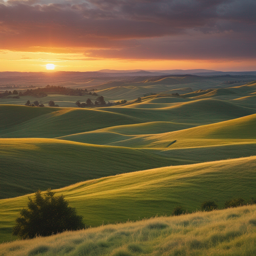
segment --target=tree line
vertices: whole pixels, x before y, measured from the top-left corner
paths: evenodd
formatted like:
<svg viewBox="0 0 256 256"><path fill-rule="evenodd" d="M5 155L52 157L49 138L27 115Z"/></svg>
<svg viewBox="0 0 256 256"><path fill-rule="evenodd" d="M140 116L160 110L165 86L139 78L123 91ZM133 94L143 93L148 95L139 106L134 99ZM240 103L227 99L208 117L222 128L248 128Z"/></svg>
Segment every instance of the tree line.
<svg viewBox="0 0 256 256"><path fill-rule="evenodd" d="M87 95L98 96L98 94L93 91L89 91L86 89L77 89L79 88L74 89L61 86L52 86L48 85L44 88L30 89L25 90L27 91L19 92L19 96L31 96L40 98L41 97L45 97L49 95L47 94L57 94L73 96L82 96Z"/></svg>
<svg viewBox="0 0 256 256"><path fill-rule="evenodd" d="M19 98L19 94L17 90L13 90L13 92L9 91L6 90L5 92L1 93L0 94L0 98L6 98L10 97L13 98L17 98L18 99Z"/></svg>
<svg viewBox="0 0 256 256"><path fill-rule="evenodd" d="M39 102L40 101L35 101L32 103L28 100L25 104L25 106L40 107L44 107L44 104ZM57 107L59 106L55 104L54 101L52 101L52 100L48 102L48 105L51 107Z"/></svg>
<svg viewBox="0 0 256 256"><path fill-rule="evenodd" d="M93 101L89 98L85 101L87 102L82 103L78 100L75 104L79 107L83 107L94 106L92 105L97 106L103 106L107 105L103 96L99 96L95 101L93 104ZM109 103L108 104L109 106Z"/></svg>

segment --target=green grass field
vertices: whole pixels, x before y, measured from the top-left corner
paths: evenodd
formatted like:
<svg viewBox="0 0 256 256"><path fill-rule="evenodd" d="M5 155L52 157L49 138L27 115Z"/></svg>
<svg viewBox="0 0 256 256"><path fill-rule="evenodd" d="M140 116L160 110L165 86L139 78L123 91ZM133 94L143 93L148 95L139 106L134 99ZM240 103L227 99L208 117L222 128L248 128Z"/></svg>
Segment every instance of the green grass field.
<svg viewBox="0 0 256 256"><path fill-rule="evenodd" d="M256 254L255 244L256 234L255 230L256 226L256 206L245 206L234 209L230 209L206 213L200 212L188 215L184 215L176 217L163 217L153 218L136 222L129 222L125 224L110 225L74 232L65 232L65 233L43 238L37 238L27 241L17 241L0 245L1 251L1 255L5 256L14 255L12 256L27 255L31 256L38 255L52 256L55 255L65 255L72 256L79 255L83 256L104 255L118 256L153 255L173 256L182 255L194 255L243 256L251 256Z"/></svg>
<svg viewBox="0 0 256 256"><path fill-rule="evenodd" d="M18 213L26 204L28 195L39 189L53 188L58 193L64 194L72 206L77 208L78 213L83 215L86 225L95 227L102 224L123 222L157 216L170 215L177 205L181 205L191 212L199 209L202 202L206 200L215 200L221 209L224 205L224 202L235 197L242 197L247 200L256 196L255 182L256 178L256 105L254 99L256 92L256 82L227 88L217 88L223 81L215 79L213 89L199 90L198 85L194 87L198 92L187 88L188 80L170 78L157 81L150 80L128 88L129 93L122 88L108 87L103 86L101 90L109 93L109 100L114 90L113 99L130 98L134 99L121 106L94 108L77 108L66 103L76 99L58 96L61 103L59 108L42 108L22 106L9 101L0 99L0 125L0 241L9 241L15 239L11 234L11 230ZM142 92L146 94L159 85L159 94L142 97ZM170 94L179 89L182 96L175 97ZM141 96L141 103L134 100L136 95ZM199 82L194 77L190 84Z"/></svg>
<svg viewBox="0 0 256 256"><path fill-rule="evenodd" d="M255 185L256 179L256 156L251 157L187 165L173 166L128 173L82 182L57 190L57 193L65 195L71 206L75 207L80 215L82 215L87 226L98 226L104 223L126 222L128 220L137 220L154 216L171 215L175 207L181 205L190 212L198 210L203 202L208 200L212 200L216 201L220 208L223 208L225 201L240 197L249 200L256 195ZM5 233L6 229L9 234L20 209L26 206L27 199L27 195L25 196L0 200L0 214L3 218L0 224L5 229L0 229L1 233Z"/></svg>

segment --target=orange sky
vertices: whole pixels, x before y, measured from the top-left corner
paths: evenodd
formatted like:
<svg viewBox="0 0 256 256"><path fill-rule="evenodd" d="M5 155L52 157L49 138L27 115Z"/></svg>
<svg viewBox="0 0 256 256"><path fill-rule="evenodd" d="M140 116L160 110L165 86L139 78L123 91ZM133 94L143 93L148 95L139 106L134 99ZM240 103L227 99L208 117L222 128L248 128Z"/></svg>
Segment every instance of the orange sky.
<svg viewBox="0 0 256 256"><path fill-rule="evenodd" d="M65 0L0 0L0 71L24 71L28 72L41 71L46 71L45 66L48 62L55 64L57 71L94 71L103 69L130 70L136 69L149 70L194 69L207 69L223 71L256 71L256 53L255 49L256 41L256 0L221 0L217 1L179 0L152 0L148 1L142 0Z"/></svg>
<svg viewBox="0 0 256 256"><path fill-rule="evenodd" d="M110 59L86 59L83 54L75 53L67 54L69 53L52 53L30 52L8 51L2 51L0 54L0 71L10 71L33 72L38 72L47 71L45 65L52 62L56 66L55 71L94 71L104 69L127 70L139 69L152 70L190 69L206 69L226 71L251 71L255 70L256 61L248 61L244 60L238 61L216 60L214 61L210 60L144 60Z"/></svg>

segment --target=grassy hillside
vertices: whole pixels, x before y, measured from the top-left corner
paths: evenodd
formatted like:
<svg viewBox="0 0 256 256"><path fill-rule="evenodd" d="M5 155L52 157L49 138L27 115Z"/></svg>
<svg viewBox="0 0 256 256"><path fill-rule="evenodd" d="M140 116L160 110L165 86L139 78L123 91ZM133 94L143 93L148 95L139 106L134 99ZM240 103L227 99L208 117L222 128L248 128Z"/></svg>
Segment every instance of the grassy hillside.
<svg viewBox="0 0 256 256"><path fill-rule="evenodd" d="M111 108L111 112L123 114L139 118L143 118L145 120L150 119L156 121L170 121L203 124L216 122L236 118L255 113L256 109L239 106L234 104L227 101L224 101L212 99L204 99L202 100L197 100L181 103L160 109L151 109L129 108Z"/></svg>
<svg viewBox="0 0 256 256"><path fill-rule="evenodd" d="M177 105L158 109L120 108L99 108L95 109L61 108L36 108L20 106L0 106L2 119L7 121L2 123L0 131L0 137L14 138L23 137L40 137L51 138L89 131L102 128L111 127L118 125L135 124L146 122L158 121L178 123L185 123L191 126L216 122L248 115L256 112L256 109L248 108L236 105L231 103L218 100L207 99L183 103L178 103Z"/></svg>
<svg viewBox="0 0 256 256"><path fill-rule="evenodd" d="M109 100L119 100L121 99L132 100L138 97L141 97L146 94L153 93L161 93L159 92L173 93L177 92L181 94L185 94L191 92L191 90L195 91L198 90L223 87L227 87L231 86L227 83L227 80L232 81L236 81L236 86L240 86L245 83L241 81L237 81L237 77L228 77L223 76L215 77L203 77L187 75L182 76L175 76L153 77L141 77L133 79L126 81L124 80L108 82L97 86L98 91L97 92L105 97ZM254 77L249 77L244 81L251 81Z"/></svg>
<svg viewBox="0 0 256 256"><path fill-rule="evenodd" d="M204 125L187 129L165 133L161 133L153 135L141 136L136 136L132 139L134 144L135 144L138 139L140 142L143 137L145 143L144 147L164 147L172 141L176 140L175 144L172 144L170 148L197 147L206 147L212 145L234 144L241 143L255 143L256 135L255 124L256 126L256 114L247 116L231 120L208 125ZM127 141L118 143L120 145L126 146L129 141L125 140Z"/></svg>
<svg viewBox="0 0 256 256"><path fill-rule="evenodd" d="M67 108L38 108L15 106L6 106L2 111L3 120L8 119L8 126L3 123L2 126L2 130L0 133L0 137L46 137L51 138L64 135L107 127L115 125L137 123L142 122L138 118L119 113L110 112L109 109L104 110L98 109L89 109ZM29 118L30 111L34 114L33 118ZM3 108L0 104L0 110ZM18 108L20 111L15 112Z"/></svg>
<svg viewBox="0 0 256 256"><path fill-rule="evenodd" d="M73 232L67 232L49 237L41 238L36 238L32 240L22 241L17 241L0 245L1 255L6 256L12 255L14 256L25 255L29 256L40 255L54 256L67 255L72 256L79 255L83 256L88 255L107 255L118 256L149 255L177 256L178 255L207 255L230 256L251 256L256 254L256 248L255 244L256 234L256 206L245 206L243 207L211 212L210 213L202 212L174 217L160 217L139 221L134 223L130 222L124 224L110 225Z"/></svg>
<svg viewBox="0 0 256 256"><path fill-rule="evenodd" d="M187 162L171 158L154 154L149 151L145 152L140 150L118 147L98 146L54 139L0 139L0 159L1 165L0 170L1 174L0 187L0 198L5 198L22 195L33 192L38 189L58 188L78 182L122 173L131 172L144 169L169 165L175 165Z"/></svg>
<svg viewBox="0 0 256 256"><path fill-rule="evenodd" d="M256 254L255 242L256 235L255 228L255 206L249 207L248 206L222 211L216 211L212 213L198 213L177 217L153 218L153 219L132 223L105 226L95 229L91 229L83 231L66 233L49 238L39 238L35 239L33 245L28 242L17 242L4 246L5 253L16 246L24 246L23 250L16 249L15 253L23 251L32 255L40 251L44 251L38 255L55 255L63 255L63 253L69 251L69 255L111 255L115 256L126 255L216 255L248 256Z"/></svg>
<svg viewBox="0 0 256 256"><path fill-rule="evenodd" d="M202 202L209 200L215 200L221 209L227 200L240 197L249 200L256 195L255 183L256 181L256 156L251 157L221 161L179 166L173 166L123 174L79 183L57 190L58 195L63 193L72 206L76 208L79 214L83 215L85 223L89 226L98 226L104 223L109 223L124 222L128 220L137 220L154 216L170 215L175 207L180 205L189 211L195 211L200 208ZM27 196L0 200L0 216L2 216L0 223L0 237L7 239L11 239L11 228L14 224L14 220L18 215L19 210L26 206Z"/></svg>
<svg viewBox="0 0 256 256"><path fill-rule="evenodd" d="M3 132L6 128L6 130L16 125L18 125L25 122L38 117L55 112L57 110L53 108L35 108L23 106L7 105L0 105L0 121L1 119L0 126L0 131Z"/></svg>
<svg viewBox="0 0 256 256"><path fill-rule="evenodd" d="M26 205L28 194L34 192L38 189L45 190L49 187L66 196L71 205L77 208L79 214L83 215L87 225L98 226L104 223L126 222L128 219L137 220L158 215L170 215L176 205L181 205L189 211L199 209L202 202L206 200L215 200L221 208L225 201L235 197L243 197L247 200L256 195L255 185L256 177L256 131L256 106L253 100L256 94L256 82L240 86L216 88L224 82L223 78L210 79L184 76L176 77L144 79L140 78L120 87L114 85L110 88L103 86L101 90L118 99L129 97L133 99L125 104L111 107L87 108L60 107L56 108L42 108L8 105L0 105L0 182L0 241L13 239L11 235L11 228L20 209ZM142 97L140 102L134 96L152 92L157 88L161 93ZM191 92L190 86L195 90L204 84L204 89L209 87L214 83L213 88ZM73 99L59 96L63 102L63 106ZM172 96L176 89L181 89L182 96Z"/></svg>
<svg viewBox="0 0 256 256"><path fill-rule="evenodd" d="M99 130L92 132L88 132L66 136L62 138L64 139L97 144L106 144L130 147L156 148L169 149L189 147L204 147L232 144L250 144L256 142L256 132L255 128L256 124L256 114L253 114L239 118L212 124L199 126L190 128L186 124L170 122L154 122L132 125L118 126ZM170 132L164 132L168 130Z"/></svg>

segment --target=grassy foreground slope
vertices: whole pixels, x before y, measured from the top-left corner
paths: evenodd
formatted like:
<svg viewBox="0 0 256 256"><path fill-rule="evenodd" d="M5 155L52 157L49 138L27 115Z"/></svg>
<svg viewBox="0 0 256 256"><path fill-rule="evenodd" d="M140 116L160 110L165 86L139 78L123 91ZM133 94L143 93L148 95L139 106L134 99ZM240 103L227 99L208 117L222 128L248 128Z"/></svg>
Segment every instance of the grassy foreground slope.
<svg viewBox="0 0 256 256"><path fill-rule="evenodd" d="M133 223L129 222L124 224L110 225L73 232L67 232L49 237L41 238L25 241L17 241L10 243L0 245L1 255L6 256L12 255L14 256L25 255L32 256L36 255L59 256L63 255L72 256L78 255L83 256L107 255L118 256L147 255L161 255L165 256L190 255L203 256L207 255L224 256L251 256L256 254L256 248L255 244L256 236L256 206L246 206L242 207L218 211L208 213L202 212L176 217L161 217L144 220Z"/></svg>
<svg viewBox="0 0 256 256"><path fill-rule="evenodd" d="M76 182L129 172L156 167L186 163L186 161L181 161L167 157L154 154L149 151L145 152L140 150L118 147L96 146L94 145L54 139L0 139L0 163L1 161L0 172L1 176L0 183L0 198L5 198L17 196L33 192L39 189L58 188L76 183Z"/></svg>
<svg viewBox="0 0 256 256"><path fill-rule="evenodd" d="M79 183L57 190L58 195L63 193L72 206L76 208L79 214L82 215L87 226L98 226L104 223L126 222L128 220L137 220L154 216L170 215L175 207L180 205L189 211L195 211L200 208L202 202L209 200L215 200L221 209L226 201L235 198L241 197L248 200L256 196L256 190L255 186L256 180L256 156L251 157L236 159L179 166L165 167L123 174ZM27 200L27 195L20 197L0 200L0 214L1 218L0 223L0 237L6 240L11 238L11 229L18 214L19 210L26 206Z"/></svg>

